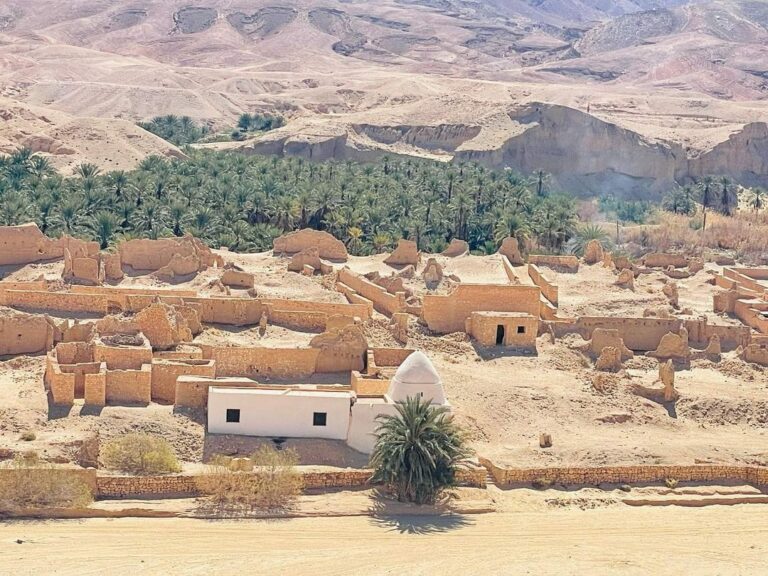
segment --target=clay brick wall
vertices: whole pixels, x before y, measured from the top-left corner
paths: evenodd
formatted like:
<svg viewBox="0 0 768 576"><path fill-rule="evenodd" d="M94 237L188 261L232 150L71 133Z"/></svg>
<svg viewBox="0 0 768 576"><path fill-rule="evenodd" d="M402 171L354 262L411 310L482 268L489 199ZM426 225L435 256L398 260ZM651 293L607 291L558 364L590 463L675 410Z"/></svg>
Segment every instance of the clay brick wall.
<svg viewBox="0 0 768 576"><path fill-rule="evenodd" d="M357 371L352 371L350 378L351 387L358 397L381 397L385 395L389 389L390 381L388 378L377 378L364 375Z"/></svg>
<svg viewBox="0 0 768 576"><path fill-rule="evenodd" d="M662 337L670 332L678 333L682 325L682 320L676 319L646 318L608 317L580 317L572 328L581 334L584 339L591 339L592 330L596 328L616 329L628 348L638 351L651 351L656 349Z"/></svg>
<svg viewBox="0 0 768 576"><path fill-rule="evenodd" d="M328 319L328 314L321 312L289 311L270 307L268 317L269 323L276 325L298 330L319 331L324 330Z"/></svg>
<svg viewBox="0 0 768 576"><path fill-rule="evenodd" d="M560 270L568 272L577 272L579 267L579 259L575 256L538 255L530 254L528 260L530 264L546 266L556 270Z"/></svg>
<svg viewBox="0 0 768 576"><path fill-rule="evenodd" d="M54 339L54 325L45 317L8 311L9 313L0 314L0 356L11 355L32 354L49 351L53 347Z"/></svg>
<svg viewBox="0 0 768 576"><path fill-rule="evenodd" d="M746 345L750 339L750 329L745 326L719 325L712 325L707 322L705 318L701 320L685 320L684 325L689 334L689 342L704 346L714 334L720 338L721 347L726 350L735 348Z"/></svg>
<svg viewBox="0 0 768 576"><path fill-rule="evenodd" d="M174 403L176 395L176 384L178 377L184 375L201 376L214 378L216 374L215 362L211 360L171 360L153 359L151 366L151 396L153 400Z"/></svg>
<svg viewBox="0 0 768 576"><path fill-rule="evenodd" d="M768 484L768 467L710 465L676 466L651 465L604 467L561 467L539 468L506 468L497 466L486 459L480 458L481 462L491 473L497 484L501 486L509 486L523 484L529 484L535 480L546 480L555 484L576 485L596 485L604 483L617 484L643 484L663 482L668 477L684 482L716 483L721 482L742 482L760 486Z"/></svg>
<svg viewBox="0 0 768 576"><path fill-rule="evenodd" d="M463 332L465 328L465 321L474 311L520 312L530 314L536 318L540 317L540 307L541 289L535 286L476 284L459 284L449 295L428 294L423 297L423 318L431 330L440 333Z"/></svg>
<svg viewBox="0 0 768 576"><path fill-rule="evenodd" d="M79 312L101 314L105 313L108 300L106 296L95 294L87 294L64 292L28 291L4 290L0 285L0 304L15 308L40 311Z"/></svg>
<svg viewBox="0 0 768 576"><path fill-rule="evenodd" d="M151 401L151 366L148 364L143 366L141 370L115 370L107 371L106 376L106 402L113 404L149 404Z"/></svg>
<svg viewBox="0 0 768 576"><path fill-rule="evenodd" d="M151 347L147 344L143 346L108 346L96 341L93 348L93 360L97 362L105 362L109 370L137 370L141 369L143 365L152 363L152 352Z"/></svg>
<svg viewBox="0 0 768 576"><path fill-rule="evenodd" d="M768 304L760 300L753 299L751 300L737 300L734 305L734 312L739 319L745 324L753 328L761 333L768 333L768 319L761 314L762 311L768 310Z"/></svg>
<svg viewBox="0 0 768 576"><path fill-rule="evenodd" d="M308 300L294 300L274 298L265 298L261 300L264 305L285 311L298 312L310 312L323 313L329 316L335 315L339 315L353 318L358 317L364 320L369 318L367 307L363 305L357 304L326 302L316 302Z"/></svg>
<svg viewBox="0 0 768 576"><path fill-rule="evenodd" d="M499 326L504 326L504 337L501 345L522 348L535 349L538 332L538 318L528 315L511 317L492 313L472 313L467 325L467 332L479 343L484 346L496 346L497 330ZM523 332L519 333L518 328L522 328Z"/></svg>
<svg viewBox="0 0 768 576"><path fill-rule="evenodd" d="M64 248L62 242L49 239L42 234L36 224L31 223L18 226L6 226L0 227L0 266L7 265L25 264L47 260L62 258Z"/></svg>
<svg viewBox="0 0 768 576"><path fill-rule="evenodd" d="M400 366L410 354L411 354L415 351L411 349L399 348L371 348L374 360L376 366L383 367L391 367Z"/></svg>
<svg viewBox="0 0 768 576"><path fill-rule="evenodd" d="M543 296L556 307L558 304L559 290L558 286L547 279L535 264L528 264L528 272L531 279L541 290Z"/></svg>
<svg viewBox="0 0 768 576"><path fill-rule="evenodd" d="M683 268L688 266L688 259L686 256L677 254L657 253L648 253L643 258L644 266L656 268L666 268L670 266L677 268Z"/></svg>
<svg viewBox="0 0 768 576"><path fill-rule="evenodd" d="M373 305L376 310L384 314L390 315L397 312L401 312L405 310L406 305L404 296L393 295L386 291L386 289L371 282L365 278L356 274L347 268L342 268L339 272L338 277L338 281L353 289L357 293L373 302Z"/></svg>
<svg viewBox="0 0 768 576"><path fill-rule="evenodd" d="M216 361L216 376L245 376L279 378L297 378L308 377L314 374L319 350L311 348L303 348L227 347L219 347L207 345L200 345L203 352L203 358Z"/></svg>
<svg viewBox="0 0 768 576"><path fill-rule="evenodd" d="M347 298L352 305L356 305L365 306L367 311L367 317L369 318L373 316L374 309L374 305L372 301L362 296L351 288L342 283L338 282L336 284L336 289L347 297Z"/></svg>
<svg viewBox="0 0 768 576"><path fill-rule="evenodd" d="M225 270L221 277L221 282L227 286L243 288L254 288L254 277L252 274L235 270Z"/></svg>
<svg viewBox="0 0 768 576"><path fill-rule="evenodd" d="M755 342L745 347L743 357L746 361L768 366L768 342L763 342L759 343Z"/></svg>

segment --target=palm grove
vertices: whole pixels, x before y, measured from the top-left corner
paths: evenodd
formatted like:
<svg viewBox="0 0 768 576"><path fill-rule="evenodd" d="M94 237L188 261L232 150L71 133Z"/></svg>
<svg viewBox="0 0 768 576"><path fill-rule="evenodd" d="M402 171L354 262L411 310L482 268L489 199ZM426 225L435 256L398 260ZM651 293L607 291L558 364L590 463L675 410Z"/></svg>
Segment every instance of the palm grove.
<svg viewBox="0 0 768 576"><path fill-rule="evenodd" d="M532 241L540 251L560 251L577 227L575 203L571 197L548 192L541 184L510 171L493 171L474 164L448 164L417 160L392 160L384 156L378 163L327 162L315 163L296 158L287 159L190 150L186 159L146 158L136 170L104 172L92 164L80 164L70 178L56 173L46 158L23 149L0 159L0 224L10 226L34 220L45 234L56 236L63 234L96 239L104 249L119 238L178 236L190 233L214 247L223 246L242 252L269 250L274 237L297 228L310 227L329 231L346 243L352 254L369 254L389 250L399 238L415 239L422 250L441 251L453 237L467 240L474 251L494 252L503 238L511 235Z"/></svg>

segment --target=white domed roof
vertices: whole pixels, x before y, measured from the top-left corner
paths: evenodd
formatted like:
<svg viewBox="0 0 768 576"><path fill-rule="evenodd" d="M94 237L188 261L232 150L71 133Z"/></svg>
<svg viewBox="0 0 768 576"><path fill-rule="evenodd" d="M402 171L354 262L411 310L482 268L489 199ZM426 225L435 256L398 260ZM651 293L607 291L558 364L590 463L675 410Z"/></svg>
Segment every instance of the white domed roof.
<svg viewBox="0 0 768 576"><path fill-rule="evenodd" d="M396 402L405 400L407 397L420 395L424 398L430 399L432 404L445 404L445 397L440 377L428 357L419 351L411 353L397 370L390 384L388 394L391 399Z"/></svg>

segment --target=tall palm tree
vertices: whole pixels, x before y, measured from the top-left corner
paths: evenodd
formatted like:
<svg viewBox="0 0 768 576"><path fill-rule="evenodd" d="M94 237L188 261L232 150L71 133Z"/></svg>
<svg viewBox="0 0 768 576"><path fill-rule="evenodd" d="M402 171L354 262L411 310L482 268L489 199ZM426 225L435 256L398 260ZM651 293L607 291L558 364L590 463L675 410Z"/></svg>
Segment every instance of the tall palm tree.
<svg viewBox="0 0 768 576"><path fill-rule="evenodd" d="M372 481L382 483L391 489L399 500L423 504L434 502L445 489L455 485L457 468L471 455L465 444L464 435L454 422L447 408L440 406L432 406L429 401L416 396L396 404L396 415L386 415L378 417L377 440L369 463L375 470Z"/></svg>
<svg viewBox="0 0 768 576"><path fill-rule="evenodd" d="M715 194L712 188L713 182L713 178L710 176L705 176L701 184L701 201L703 213L703 220L702 231L706 230L707 214L707 209L713 206L715 201Z"/></svg>

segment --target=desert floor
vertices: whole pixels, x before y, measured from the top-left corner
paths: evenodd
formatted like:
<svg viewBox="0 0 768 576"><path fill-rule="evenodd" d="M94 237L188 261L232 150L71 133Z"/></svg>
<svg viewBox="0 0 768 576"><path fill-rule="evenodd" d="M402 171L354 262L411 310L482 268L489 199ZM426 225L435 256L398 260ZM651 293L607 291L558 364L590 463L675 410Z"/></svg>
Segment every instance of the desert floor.
<svg viewBox="0 0 768 576"><path fill-rule="evenodd" d="M534 574L538 575L557 574L662 574L733 575L765 573L765 558L768 551L768 507L760 505L697 509L673 507L574 509L443 517L403 516L381 519L362 516L337 518L304 518L276 521L208 521L188 519L94 519L70 521L0 523L0 573L17 575L188 574L390 574Z"/></svg>

